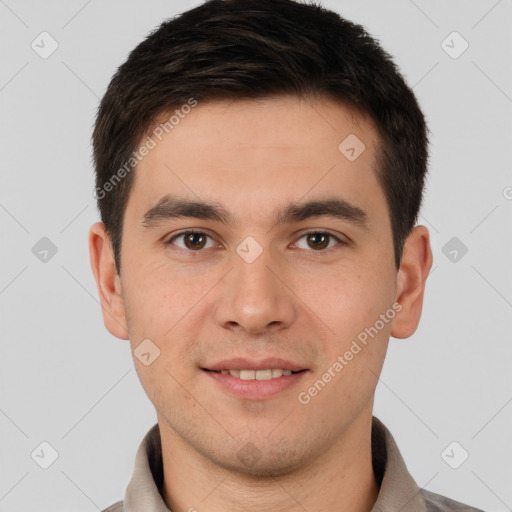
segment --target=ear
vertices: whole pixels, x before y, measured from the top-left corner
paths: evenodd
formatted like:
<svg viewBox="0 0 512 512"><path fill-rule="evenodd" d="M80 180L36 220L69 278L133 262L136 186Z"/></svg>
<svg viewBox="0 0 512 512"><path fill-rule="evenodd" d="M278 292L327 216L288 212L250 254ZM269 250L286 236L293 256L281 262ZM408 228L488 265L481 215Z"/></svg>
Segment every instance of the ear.
<svg viewBox="0 0 512 512"><path fill-rule="evenodd" d="M425 284L432 265L433 258L429 238L429 232L425 226L415 226L405 241L399 272L397 276L397 295L396 300L403 307L393 321L390 335L396 338L406 338L412 335L416 330L421 316Z"/></svg>
<svg viewBox="0 0 512 512"><path fill-rule="evenodd" d="M129 339L124 305L122 300L121 291L121 283L120 278L117 274L115 262L110 237L107 232L103 223L99 222L92 225L89 232L89 244L90 262L97 286L99 294L103 315L105 325L111 334L120 339Z"/></svg>

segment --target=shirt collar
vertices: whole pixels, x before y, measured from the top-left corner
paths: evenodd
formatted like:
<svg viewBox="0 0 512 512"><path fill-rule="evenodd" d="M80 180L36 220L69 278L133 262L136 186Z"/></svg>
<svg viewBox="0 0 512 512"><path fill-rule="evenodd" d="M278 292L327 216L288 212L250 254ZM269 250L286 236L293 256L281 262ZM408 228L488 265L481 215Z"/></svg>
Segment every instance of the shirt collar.
<svg viewBox="0 0 512 512"><path fill-rule="evenodd" d="M393 511L408 512L427 512L427 508L419 488L410 474L395 442L390 432L378 418L372 417L372 459L375 476L380 487L378 497L371 512L389 512ZM125 493L124 500L124 512L170 512L165 503L160 493L163 482L163 468L159 427L156 423L147 433L141 443L136 454L133 474Z"/></svg>

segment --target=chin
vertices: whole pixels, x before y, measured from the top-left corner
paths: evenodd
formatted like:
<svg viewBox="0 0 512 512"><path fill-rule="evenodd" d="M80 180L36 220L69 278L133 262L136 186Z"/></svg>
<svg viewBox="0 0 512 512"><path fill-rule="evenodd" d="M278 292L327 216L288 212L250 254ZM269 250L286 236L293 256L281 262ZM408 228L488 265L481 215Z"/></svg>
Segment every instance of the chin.
<svg viewBox="0 0 512 512"><path fill-rule="evenodd" d="M273 446L261 447L264 442L257 445L248 441L237 446L235 458L225 459L226 452L218 453L211 457L216 465L223 467L225 470L251 478L265 480L290 474L304 467L305 453L297 453L296 449L290 446L282 445L277 449Z"/></svg>

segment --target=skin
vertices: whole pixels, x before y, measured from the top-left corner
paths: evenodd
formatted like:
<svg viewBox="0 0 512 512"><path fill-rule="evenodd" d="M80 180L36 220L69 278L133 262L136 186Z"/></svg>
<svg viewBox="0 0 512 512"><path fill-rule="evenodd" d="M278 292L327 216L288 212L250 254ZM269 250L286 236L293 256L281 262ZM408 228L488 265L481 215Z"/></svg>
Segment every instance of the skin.
<svg viewBox="0 0 512 512"><path fill-rule="evenodd" d="M425 282L432 264L428 230L417 225L406 240L400 270L396 271L388 206L375 172L376 132L371 121L359 112L326 98L302 99L291 95L257 100L217 101L197 105L138 165L125 213L121 255L121 278L117 275L109 238L102 223L92 225L89 236L91 263L99 291L106 327L116 337L130 340L132 351L147 337L160 349L160 356L147 367L134 356L134 364L147 395L156 408L161 435L164 467L163 497L170 510L242 511L371 510L379 491L372 469L370 436L374 395L390 337L407 338L416 330L421 313ZM237 398L222 390L201 368L234 355L258 359L273 355L300 363L309 370L298 385L262 401ZM217 201L235 217L232 227L217 221L191 218L167 219L147 229L142 224L143 215L169 192L192 200ZM293 202L336 196L366 211L368 221L365 226L346 220L322 216L273 227L273 210ZM357 335L372 325L397 302L402 309L306 406L298 401L297 394L310 388L350 347ZM355 161L349 161L337 148L349 134L355 134L367 147ZM248 235L254 238L264 251L253 263L247 263L235 250ZM257 448L258 460L252 465L244 464L236 454L249 442ZM185 236L169 240L183 229L199 230L209 236L203 241L186 244ZM308 231L337 235L345 245L332 238L319 249L318 238L303 236Z"/></svg>

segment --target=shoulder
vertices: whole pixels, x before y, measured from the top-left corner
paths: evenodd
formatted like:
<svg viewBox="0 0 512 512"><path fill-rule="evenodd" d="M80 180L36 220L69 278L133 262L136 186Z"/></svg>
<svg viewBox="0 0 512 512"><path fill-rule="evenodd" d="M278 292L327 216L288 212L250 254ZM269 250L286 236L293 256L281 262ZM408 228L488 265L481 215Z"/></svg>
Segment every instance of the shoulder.
<svg viewBox="0 0 512 512"><path fill-rule="evenodd" d="M123 502L122 500L113 504L107 508L102 511L103 512L123 512L124 508L123 506Z"/></svg>
<svg viewBox="0 0 512 512"><path fill-rule="evenodd" d="M428 512L483 512L482 510L465 504L451 499L424 489L421 489L420 493L424 499Z"/></svg>

